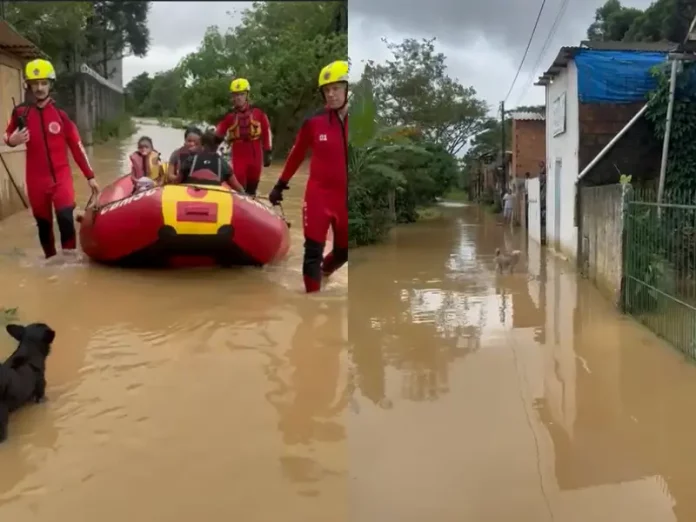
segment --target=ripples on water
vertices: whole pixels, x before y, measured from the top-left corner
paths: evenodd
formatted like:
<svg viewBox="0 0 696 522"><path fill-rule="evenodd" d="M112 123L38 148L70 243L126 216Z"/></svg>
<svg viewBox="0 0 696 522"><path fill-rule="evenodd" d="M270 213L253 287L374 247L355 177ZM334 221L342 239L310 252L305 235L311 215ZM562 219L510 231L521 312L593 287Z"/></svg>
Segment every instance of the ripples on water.
<svg viewBox="0 0 696 522"><path fill-rule="evenodd" d="M246 520L337 520L341 519L343 460L342 396L347 380L345 353L345 301L347 269L333 277L322 296L307 297L302 293L300 207L305 173L300 172L284 206L290 221L293 246L286 262L265 269L163 271L130 271L101 267L80 259L69 263L43 263L35 236L35 225L25 212L0 223L1 243L12 246L0 252L0 285L3 289L3 304L19 307L19 321L47 321L58 333L48 364L48 402L25 408L11 418L9 441L0 447L0 519L44 522L89 521L218 519L233 516ZM138 135L149 134L164 156L180 145L182 131L146 126L120 147L95 147L93 165L102 184L123 172ZM0 335L0 355L9 354L14 347L8 336ZM270 189L278 172L269 171L262 182L262 191ZM86 201L85 185L79 177L75 179L79 202ZM270 400L274 388L281 401Z"/></svg>

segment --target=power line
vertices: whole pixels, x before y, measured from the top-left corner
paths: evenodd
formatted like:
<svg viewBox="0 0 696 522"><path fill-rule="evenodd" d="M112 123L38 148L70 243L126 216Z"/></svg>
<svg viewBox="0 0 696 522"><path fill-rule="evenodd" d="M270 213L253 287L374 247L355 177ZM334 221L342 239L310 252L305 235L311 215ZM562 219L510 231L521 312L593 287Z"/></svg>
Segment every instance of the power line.
<svg viewBox="0 0 696 522"><path fill-rule="evenodd" d="M552 26L535 63L529 74L525 87L522 93L518 98L515 106L519 105L533 83L534 78L548 48L559 27L560 22L566 10L570 0L563 0Z"/></svg>
<svg viewBox="0 0 696 522"><path fill-rule="evenodd" d="M511 85L509 90L505 98L505 102L508 99L513 89L517 79L521 71L523 65L527 56L530 46L534 36L542 13L546 2L546 0L542 0L542 2L538 13L528 42L521 61Z"/></svg>

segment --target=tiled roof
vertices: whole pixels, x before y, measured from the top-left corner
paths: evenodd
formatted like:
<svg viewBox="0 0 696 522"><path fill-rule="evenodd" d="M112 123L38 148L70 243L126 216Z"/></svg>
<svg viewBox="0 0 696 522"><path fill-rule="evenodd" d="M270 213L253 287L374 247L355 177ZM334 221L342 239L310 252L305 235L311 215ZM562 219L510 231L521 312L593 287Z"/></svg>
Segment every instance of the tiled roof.
<svg viewBox="0 0 696 522"><path fill-rule="evenodd" d="M513 120L538 120L542 121L545 120L545 114L536 112L522 111L520 112L512 112L510 115Z"/></svg>
<svg viewBox="0 0 696 522"><path fill-rule="evenodd" d="M0 19L0 48L6 52L19 57L19 58L28 60L40 57L46 58L47 56L34 44L19 33L6 21Z"/></svg>

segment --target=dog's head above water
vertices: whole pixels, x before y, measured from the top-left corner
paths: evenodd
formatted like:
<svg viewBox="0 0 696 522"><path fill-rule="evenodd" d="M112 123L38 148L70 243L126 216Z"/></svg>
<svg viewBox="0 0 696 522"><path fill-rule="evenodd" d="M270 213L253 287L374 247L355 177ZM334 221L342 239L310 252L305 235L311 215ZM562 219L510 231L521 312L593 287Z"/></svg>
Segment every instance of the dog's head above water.
<svg viewBox="0 0 696 522"><path fill-rule="evenodd" d="M55 331L47 325L43 323L32 323L25 326L14 324L9 324L5 327L9 335L19 342L19 346L17 351L11 358L19 357L28 358L38 354L45 358L49 355L51 346L55 338ZM23 346L29 350L22 350Z"/></svg>

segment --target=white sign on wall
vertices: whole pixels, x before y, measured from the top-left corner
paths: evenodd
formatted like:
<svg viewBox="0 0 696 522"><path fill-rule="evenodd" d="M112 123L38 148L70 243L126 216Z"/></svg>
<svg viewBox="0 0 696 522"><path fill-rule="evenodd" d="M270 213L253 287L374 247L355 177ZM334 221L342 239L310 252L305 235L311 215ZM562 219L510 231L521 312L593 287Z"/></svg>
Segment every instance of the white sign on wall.
<svg viewBox="0 0 696 522"><path fill-rule="evenodd" d="M553 101L552 106L551 122L552 126L552 134L554 137L564 133L566 130L566 93L563 93Z"/></svg>

